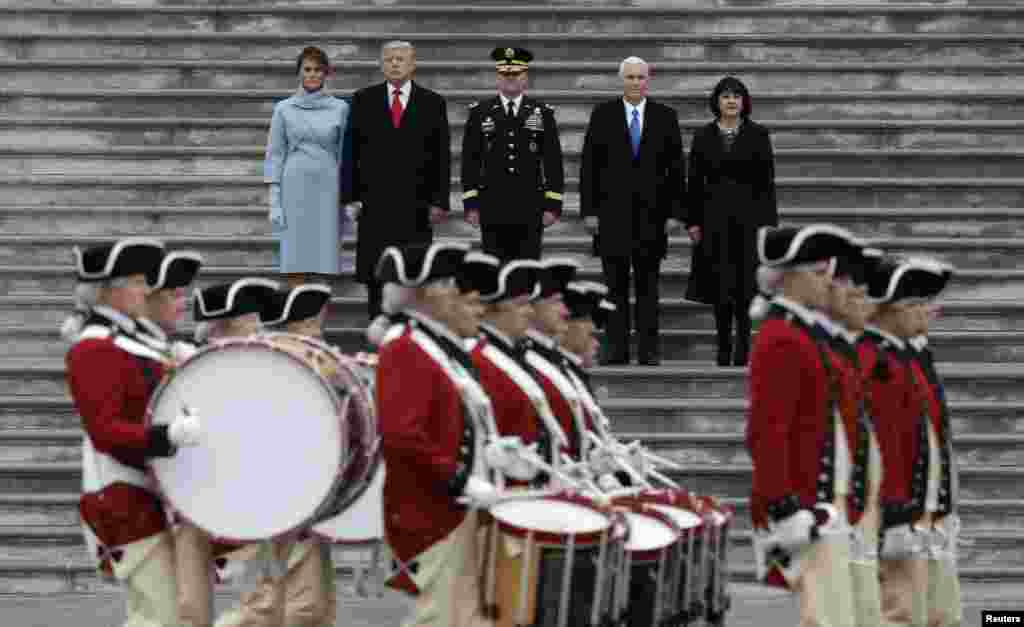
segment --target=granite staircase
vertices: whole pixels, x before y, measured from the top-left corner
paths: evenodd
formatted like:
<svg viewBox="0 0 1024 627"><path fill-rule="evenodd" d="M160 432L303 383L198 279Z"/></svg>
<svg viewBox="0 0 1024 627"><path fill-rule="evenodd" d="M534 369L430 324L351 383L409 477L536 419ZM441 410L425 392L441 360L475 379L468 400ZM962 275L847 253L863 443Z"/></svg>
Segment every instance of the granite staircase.
<svg viewBox="0 0 1024 627"><path fill-rule="evenodd" d="M590 245L577 216L577 176L583 130L592 105L618 93L617 63L633 53L653 63L652 95L677 107L687 137L708 118L706 95L721 75L739 75L753 91L755 118L773 129L781 214L785 223L836 222L895 250L939 255L959 266L934 338L954 411L966 533L973 542L961 555L962 576L971 583L1024 582L1024 303L1024 106L1024 6L1009 4L853 2L841 5L779 1L667 0L652 6L615 2L419 3L404 5L358 2L251 4L63 0L0 7L0 335L6 350L0 358L0 593L96 592L110 589L93 574L76 526L81 429L64 391L59 325L71 304L70 246L136 233L164 237L170 247L198 248L207 258L201 285L250 274L273 275L277 247L268 230L262 163L270 110L294 88L293 57L308 42L325 47L339 68L331 86L342 93L378 80L377 57L381 42L401 37L418 45L418 80L448 96L456 162L468 103L493 93L493 67L486 57L495 42L518 41L535 51L530 93L556 105L569 177L566 219L546 234L547 250L585 257ZM682 299L689 264L689 242L674 237L663 280L663 366L600 368L594 375L610 392L609 411L619 432L647 443L688 467L679 479L695 490L723 496L741 510L733 557L741 579L752 578L747 500L751 464L743 445L745 370L712 367L712 321L708 310ZM363 347L364 291L347 277L337 282L327 335L346 349ZM472 238L474 233L456 217L441 228L443 237ZM586 276L600 278L596 260L586 258Z"/></svg>

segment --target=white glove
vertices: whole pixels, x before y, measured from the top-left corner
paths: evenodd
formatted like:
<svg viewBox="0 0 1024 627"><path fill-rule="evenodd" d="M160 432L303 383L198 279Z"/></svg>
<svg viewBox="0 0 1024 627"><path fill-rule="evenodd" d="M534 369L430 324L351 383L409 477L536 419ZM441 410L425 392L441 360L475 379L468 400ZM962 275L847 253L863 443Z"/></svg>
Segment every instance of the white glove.
<svg viewBox="0 0 1024 627"><path fill-rule="evenodd" d="M484 449L484 458L487 464L490 468L503 471L512 464L515 449L521 446L521 440L517 437L503 437L490 441Z"/></svg>
<svg viewBox="0 0 1024 627"><path fill-rule="evenodd" d="M885 530L883 540L880 557L887 559L906 559L924 556L926 549L926 541L929 535L918 530L907 524L895 526Z"/></svg>
<svg viewBox="0 0 1024 627"><path fill-rule="evenodd" d="M464 487L463 496L460 501L476 507L483 508L489 507L496 502L500 494L496 487L491 483L479 477L471 476Z"/></svg>
<svg viewBox="0 0 1024 627"><path fill-rule="evenodd" d="M486 463L492 468L498 470L510 478L521 481L532 481L539 473L539 469L527 459L536 455L537 443L525 447L518 436L501 437L488 444L484 452Z"/></svg>
<svg viewBox="0 0 1024 627"><path fill-rule="evenodd" d="M610 492L624 488L621 483L613 474L603 474L598 477L597 483L601 490L605 492Z"/></svg>
<svg viewBox="0 0 1024 627"><path fill-rule="evenodd" d="M815 515L809 510L803 509L779 521L773 525L774 542L785 550L791 552L801 547L811 543L811 531L816 523Z"/></svg>
<svg viewBox="0 0 1024 627"><path fill-rule="evenodd" d="M591 233L596 232L599 228L599 218L595 216L589 216L584 219L584 224L586 229Z"/></svg>
<svg viewBox="0 0 1024 627"><path fill-rule="evenodd" d="M172 444L179 447L184 446L194 446L200 443L201 429L201 422L197 414L193 412L185 411L169 424L168 429L168 438Z"/></svg>
<svg viewBox="0 0 1024 627"><path fill-rule="evenodd" d="M361 211L362 205L362 201L354 201L356 202L349 203L345 206L345 210L347 215L350 220L354 221L358 221Z"/></svg>
<svg viewBox="0 0 1024 627"><path fill-rule="evenodd" d="M595 447L590 453L588 462L593 472L598 475L603 475L616 472L621 469L616 461L615 454L605 449Z"/></svg>
<svg viewBox="0 0 1024 627"><path fill-rule="evenodd" d="M184 342L174 342L171 347L172 359L177 364L181 364L198 352L198 348L191 344Z"/></svg>

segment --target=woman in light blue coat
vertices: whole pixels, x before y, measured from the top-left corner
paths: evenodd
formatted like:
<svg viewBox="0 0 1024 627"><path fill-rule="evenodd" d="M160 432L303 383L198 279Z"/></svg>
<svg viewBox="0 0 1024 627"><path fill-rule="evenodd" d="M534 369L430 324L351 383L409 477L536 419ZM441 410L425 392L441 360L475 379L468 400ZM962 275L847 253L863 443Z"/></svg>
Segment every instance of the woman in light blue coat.
<svg viewBox="0 0 1024 627"><path fill-rule="evenodd" d="M345 217L339 209L339 199L344 140L349 120L349 104L324 92L324 85L329 63L327 55L317 47L306 47L298 57L297 68L302 83L296 94L277 104L273 111L265 165L265 176L270 186L270 222L280 241L280 271L291 284L300 284L323 276L327 278L342 274L340 243L346 229Z"/></svg>

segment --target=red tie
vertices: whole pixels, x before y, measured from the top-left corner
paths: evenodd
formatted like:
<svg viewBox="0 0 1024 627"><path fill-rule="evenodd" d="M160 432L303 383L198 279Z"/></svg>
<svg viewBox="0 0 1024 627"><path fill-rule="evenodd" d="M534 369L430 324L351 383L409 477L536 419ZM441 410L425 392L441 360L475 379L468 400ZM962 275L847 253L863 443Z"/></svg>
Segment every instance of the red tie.
<svg viewBox="0 0 1024 627"><path fill-rule="evenodd" d="M391 107L391 116L393 125L396 129L400 127L403 109L400 97L400 89L394 89L393 94L393 99Z"/></svg>

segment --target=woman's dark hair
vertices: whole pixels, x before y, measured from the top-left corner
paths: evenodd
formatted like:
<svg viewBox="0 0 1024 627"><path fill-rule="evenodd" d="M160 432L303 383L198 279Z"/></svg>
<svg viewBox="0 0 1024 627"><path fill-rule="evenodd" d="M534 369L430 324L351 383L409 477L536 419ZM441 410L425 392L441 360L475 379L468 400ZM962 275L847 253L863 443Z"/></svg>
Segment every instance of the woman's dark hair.
<svg viewBox="0 0 1024 627"><path fill-rule="evenodd" d="M296 64L296 73L301 72L303 61L308 58L315 60L319 63L326 73L330 65L328 55L320 48L313 46L308 46L302 50L297 59Z"/></svg>
<svg viewBox="0 0 1024 627"><path fill-rule="evenodd" d="M729 76L720 80L713 90L709 100L709 107L716 119L721 117L721 112L719 106L719 99L722 94L727 92L735 94L741 97L741 105L740 118L748 118L752 112L752 101L746 86L737 78Z"/></svg>

